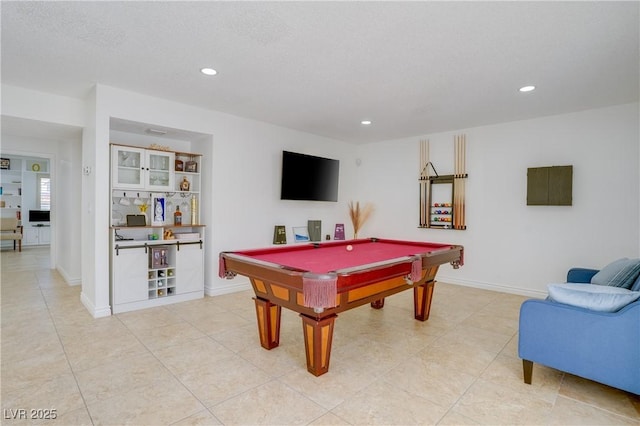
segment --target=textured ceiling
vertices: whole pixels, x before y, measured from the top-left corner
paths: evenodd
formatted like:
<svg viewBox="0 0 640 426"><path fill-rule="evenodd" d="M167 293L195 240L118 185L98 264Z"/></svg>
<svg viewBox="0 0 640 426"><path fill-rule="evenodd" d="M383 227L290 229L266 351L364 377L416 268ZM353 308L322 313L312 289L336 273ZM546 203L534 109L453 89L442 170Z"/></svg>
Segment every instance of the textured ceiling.
<svg viewBox="0 0 640 426"><path fill-rule="evenodd" d="M96 82L350 142L365 143L639 101L640 61L640 2L124 2L2 2L2 83L74 97L84 97ZM220 71L216 77L205 77L198 72L205 65ZM516 90L527 83L537 85L537 91L523 95ZM363 118L373 120L372 126L361 126Z"/></svg>

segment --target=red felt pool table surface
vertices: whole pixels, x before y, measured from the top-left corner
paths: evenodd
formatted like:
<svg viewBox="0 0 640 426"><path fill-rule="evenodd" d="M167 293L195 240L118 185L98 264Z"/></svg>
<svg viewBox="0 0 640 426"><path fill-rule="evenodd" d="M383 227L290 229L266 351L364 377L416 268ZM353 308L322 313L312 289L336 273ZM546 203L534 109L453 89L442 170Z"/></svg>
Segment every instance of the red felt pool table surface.
<svg viewBox="0 0 640 426"><path fill-rule="evenodd" d="M327 243L309 244L253 250L236 251L232 253L280 266L296 270L319 274L331 272L340 272L346 269L364 267L368 265L395 260L438 251L451 249L453 245L428 242L423 243L419 242L378 239L362 239ZM352 247L351 251L347 250L348 245Z"/></svg>

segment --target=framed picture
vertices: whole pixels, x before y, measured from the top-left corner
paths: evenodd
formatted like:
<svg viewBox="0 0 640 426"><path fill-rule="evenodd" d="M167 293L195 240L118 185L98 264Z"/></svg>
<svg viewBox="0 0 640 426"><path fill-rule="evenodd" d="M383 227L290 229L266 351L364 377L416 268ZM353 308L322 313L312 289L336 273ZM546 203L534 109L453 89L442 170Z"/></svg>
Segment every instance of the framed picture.
<svg viewBox="0 0 640 426"><path fill-rule="evenodd" d="M334 240L345 240L345 235L344 224L335 224Z"/></svg>
<svg viewBox="0 0 640 426"><path fill-rule="evenodd" d="M10 168L10 159L6 158L0 158L0 170L9 170Z"/></svg>
<svg viewBox="0 0 640 426"><path fill-rule="evenodd" d="M165 220L166 216L165 205L165 197L158 197L154 196L152 200L151 219L151 224L154 226L159 226L164 225Z"/></svg>
<svg viewBox="0 0 640 426"><path fill-rule="evenodd" d="M308 230L308 226L303 226L299 227L293 227L294 241L297 242L306 242L310 241Z"/></svg>
<svg viewBox="0 0 640 426"><path fill-rule="evenodd" d="M286 244L286 233L285 226L281 225L277 225L274 227L274 231L273 244Z"/></svg>
<svg viewBox="0 0 640 426"><path fill-rule="evenodd" d="M155 269L164 267L168 265L167 256L168 251L168 247L164 246L151 247L151 266Z"/></svg>

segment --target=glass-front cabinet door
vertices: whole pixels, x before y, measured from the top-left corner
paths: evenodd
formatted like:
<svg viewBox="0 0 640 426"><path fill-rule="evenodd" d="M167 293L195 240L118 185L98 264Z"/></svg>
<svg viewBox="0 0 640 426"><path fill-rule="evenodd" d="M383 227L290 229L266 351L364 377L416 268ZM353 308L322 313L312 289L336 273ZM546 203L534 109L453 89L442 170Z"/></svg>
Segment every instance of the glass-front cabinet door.
<svg viewBox="0 0 640 426"><path fill-rule="evenodd" d="M112 145L111 162L112 160L112 187L120 189L143 189L145 184L144 173L145 150L140 148Z"/></svg>
<svg viewBox="0 0 640 426"><path fill-rule="evenodd" d="M152 150L147 150L145 155L146 165L146 177L145 188L150 190L173 191L174 187L174 172L175 152L168 152Z"/></svg>

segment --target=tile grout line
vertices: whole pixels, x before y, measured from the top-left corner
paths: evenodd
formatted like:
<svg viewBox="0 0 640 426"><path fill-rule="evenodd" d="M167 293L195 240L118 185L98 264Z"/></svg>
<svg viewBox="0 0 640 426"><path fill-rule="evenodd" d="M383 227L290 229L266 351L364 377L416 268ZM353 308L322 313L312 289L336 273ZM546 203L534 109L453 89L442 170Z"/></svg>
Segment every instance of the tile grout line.
<svg viewBox="0 0 640 426"><path fill-rule="evenodd" d="M37 282L39 291L47 309L47 312L54 328L55 329L57 338L60 344L65 357L66 361L74 380L76 387L84 405L87 415L88 415L92 425L95 425L95 422L88 407L88 405L81 389L74 369L70 362L65 346L62 340L55 320L51 312L51 309L47 300L40 285L39 280L36 274L34 273Z"/></svg>
<svg viewBox="0 0 640 426"><path fill-rule="evenodd" d="M181 381L171 369L169 369L165 363L141 340L136 333L127 326L127 324L122 321L118 314L114 315L120 323L124 326L126 330L130 332L134 337L148 352L151 356L157 360L178 383L193 397L205 408L202 410L171 423L169 425L175 424L192 416L205 410L208 411L211 416L222 424L223 424L209 409L205 403L192 392L190 388ZM167 307L162 306L163 310ZM182 320L188 323L188 322L181 318L180 319ZM190 340L196 340L195 338ZM180 346L178 345L172 345L175 346Z"/></svg>

